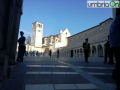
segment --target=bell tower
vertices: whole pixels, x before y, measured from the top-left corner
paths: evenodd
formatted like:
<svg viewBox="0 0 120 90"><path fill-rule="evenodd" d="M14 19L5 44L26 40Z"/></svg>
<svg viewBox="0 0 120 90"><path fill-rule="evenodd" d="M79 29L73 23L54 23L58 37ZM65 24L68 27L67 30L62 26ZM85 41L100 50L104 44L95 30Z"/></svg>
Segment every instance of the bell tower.
<svg viewBox="0 0 120 90"><path fill-rule="evenodd" d="M32 23L32 30L31 41L31 45L34 45L36 47L42 47L42 42L43 28L43 24L39 22L36 22Z"/></svg>

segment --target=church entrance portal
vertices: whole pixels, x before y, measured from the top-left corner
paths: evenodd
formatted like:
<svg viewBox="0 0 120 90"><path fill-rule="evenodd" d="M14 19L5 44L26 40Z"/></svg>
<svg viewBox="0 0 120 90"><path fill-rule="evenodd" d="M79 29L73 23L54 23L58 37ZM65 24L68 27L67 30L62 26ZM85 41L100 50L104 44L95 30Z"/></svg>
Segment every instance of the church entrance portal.
<svg viewBox="0 0 120 90"><path fill-rule="evenodd" d="M45 53L49 55L49 48L46 48L45 51Z"/></svg>

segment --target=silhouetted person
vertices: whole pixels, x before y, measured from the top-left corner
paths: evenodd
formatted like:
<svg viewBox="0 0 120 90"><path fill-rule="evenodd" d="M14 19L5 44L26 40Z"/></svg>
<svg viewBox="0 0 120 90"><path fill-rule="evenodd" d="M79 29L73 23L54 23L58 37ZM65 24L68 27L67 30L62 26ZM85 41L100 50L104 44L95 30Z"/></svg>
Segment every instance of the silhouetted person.
<svg viewBox="0 0 120 90"><path fill-rule="evenodd" d="M59 58L59 49L57 49L57 58Z"/></svg>
<svg viewBox="0 0 120 90"><path fill-rule="evenodd" d="M110 47L109 37L108 35L108 40L105 44L105 59L104 63L107 63L107 54L109 57L109 64L114 64L113 61L114 63L113 58L113 53L111 48Z"/></svg>
<svg viewBox="0 0 120 90"><path fill-rule="evenodd" d="M73 57L73 50L71 50L71 57Z"/></svg>
<svg viewBox="0 0 120 90"><path fill-rule="evenodd" d="M83 47L84 51L85 62L88 62L89 51L90 49L90 44L88 42L88 38L84 40L86 41L83 43Z"/></svg>
<svg viewBox="0 0 120 90"><path fill-rule="evenodd" d="M25 37L22 35L24 34L21 30L20 33L21 37L18 39L19 45L18 51L19 49L18 54L17 60L18 62L20 58L20 62L23 62L23 56L25 48Z"/></svg>
<svg viewBox="0 0 120 90"><path fill-rule="evenodd" d="M36 53L36 56L38 56L38 50Z"/></svg>
<svg viewBox="0 0 120 90"><path fill-rule="evenodd" d="M49 52L50 57L51 59L51 49Z"/></svg>
<svg viewBox="0 0 120 90"><path fill-rule="evenodd" d="M117 90L120 90L120 8L118 9L117 10L116 16L111 25L109 34L110 46L112 48L115 58L116 62L115 73L116 78L115 76L116 80Z"/></svg>
<svg viewBox="0 0 120 90"><path fill-rule="evenodd" d="M26 53L27 56L26 50L26 46L24 44L24 49L23 58Z"/></svg>

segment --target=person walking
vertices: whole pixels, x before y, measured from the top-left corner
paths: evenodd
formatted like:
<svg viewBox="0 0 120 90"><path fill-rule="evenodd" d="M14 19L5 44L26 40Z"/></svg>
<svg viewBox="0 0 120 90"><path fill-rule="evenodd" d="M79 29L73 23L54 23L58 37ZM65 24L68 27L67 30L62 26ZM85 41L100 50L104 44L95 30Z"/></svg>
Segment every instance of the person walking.
<svg viewBox="0 0 120 90"><path fill-rule="evenodd" d="M24 34L21 30L20 33L21 37L18 39L19 45L18 52L18 56L16 61L20 62L23 62L23 57L25 49L25 37L22 35ZM19 60L20 58L20 61Z"/></svg>
<svg viewBox="0 0 120 90"><path fill-rule="evenodd" d="M50 57L51 59L51 49L49 52Z"/></svg>
<svg viewBox="0 0 120 90"><path fill-rule="evenodd" d="M86 38L84 44L83 42L83 47L85 59L86 64L88 61L89 52L90 48L90 44L88 42L88 38Z"/></svg>
<svg viewBox="0 0 120 90"><path fill-rule="evenodd" d="M59 58L59 49L57 49L57 58Z"/></svg>
<svg viewBox="0 0 120 90"><path fill-rule="evenodd" d="M111 48L110 47L109 37L108 35L108 40L105 44L105 58L104 63L107 63L107 54L109 57L109 63L107 64L114 64L113 61L114 63L113 57L113 53Z"/></svg>
<svg viewBox="0 0 120 90"><path fill-rule="evenodd" d="M115 90L120 90L120 8L116 10L116 16L112 23L110 27L109 36L110 44L110 48L112 48L113 53L115 57L116 62L115 71L115 76L117 89Z"/></svg>
<svg viewBox="0 0 120 90"><path fill-rule="evenodd" d="M38 56L38 50L36 53L36 56Z"/></svg>

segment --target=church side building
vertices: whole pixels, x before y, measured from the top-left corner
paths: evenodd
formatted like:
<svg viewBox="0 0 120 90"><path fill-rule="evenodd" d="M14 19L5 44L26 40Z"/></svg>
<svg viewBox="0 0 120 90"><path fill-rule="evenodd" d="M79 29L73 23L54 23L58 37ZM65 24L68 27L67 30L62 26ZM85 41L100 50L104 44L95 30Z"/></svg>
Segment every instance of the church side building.
<svg viewBox="0 0 120 90"><path fill-rule="evenodd" d="M89 57L104 57L104 52L105 54L104 48L105 48L104 46L108 39L109 32L110 26L113 20L114 19L110 18L102 22L98 25L88 29L76 34L69 37L68 38L68 44L67 46L62 48L60 51L60 57L75 57L77 58L84 57L84 53L82 45L83 45L83 41L84 43L86 38L90 39L89 40L88 42L90 43L90 50ZM77 44L74 44L75 43ZM74 55L71 55L72 54Z"/></svg>

